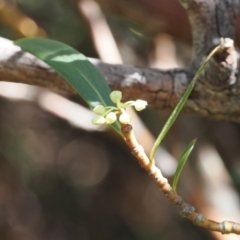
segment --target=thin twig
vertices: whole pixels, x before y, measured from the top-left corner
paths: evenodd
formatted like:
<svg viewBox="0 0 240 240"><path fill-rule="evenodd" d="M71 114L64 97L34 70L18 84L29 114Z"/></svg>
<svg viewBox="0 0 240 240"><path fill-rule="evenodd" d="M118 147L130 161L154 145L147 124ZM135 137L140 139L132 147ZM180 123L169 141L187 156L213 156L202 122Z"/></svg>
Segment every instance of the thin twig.
<svg viewBox="0 0 240 240"><path fill-rule="evenodd" d="M220 45L219 45L212 50L198 70L194 77L175 108L164 126L155 144L154 145L149 158L146 154L142 146L138 144L138 143L132 130L132 126L128 124L121 124L121 127L124 138L125 141L140 164L148 173L168 199L176 206L181 216L186 218L193 222L196 225L213 231L217 231L223 233L223 234L232 233L240 234L240 224L231 221L217 222L206 218L200 213L196 212L195 208L191 205L185 202L182 197L178 195L176 191L174 191L172 187L168 182L167 178L163 176L159 168L157 168L155 164L154 157L155 152L161 141L167 133L176 119L181 110L186 102L197 80L204 70L205 67L208 62L219 49L224 48L230 44L227 38L225 41L222 40Z"/></svg>
<svg viewBox="0 0 240 240"><path fill-rule="evenodd" d="M142 168L144 168L157 185L159 187L160 191L164 193L168 200L174 204L177 208L180 215L190 220L196 225L213 231L217 231L223 234L227 234L231 233L240 234L240 224L230 221L217 222L206 218L200 213L196 212L195 208L191 205L185 202L184 199L175 192L173 190L167 179L162 174L160 169L153 163L152 164L144 151L143 146L139 145L136 139L132 130L132 126L128 124L121 124L122 131L125 141L131 150L133 154L137 159Z"/></svg>

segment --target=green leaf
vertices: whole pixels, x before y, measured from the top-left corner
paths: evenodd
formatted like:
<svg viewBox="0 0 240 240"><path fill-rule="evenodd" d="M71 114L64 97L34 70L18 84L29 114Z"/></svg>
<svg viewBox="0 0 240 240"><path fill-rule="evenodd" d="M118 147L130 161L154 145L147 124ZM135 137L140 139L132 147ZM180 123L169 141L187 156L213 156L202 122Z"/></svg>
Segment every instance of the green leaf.
<svg viewBox="0 0 240 240"><path fill-rule="evenodd" d="M96 106L100 104L106 106L114 106L109 96L111 91L105 80L99 71L90 62L85 56L66 44L61 43L53 40L40 38L26 38L15 41L15 44L21 47L25 51L31 53L51 67L63 77L76 91L88 104L92 109ZM119 125L115 124L113 127L119 132L120 130Z"/></svg>
<svg viewBox="0 0 240 240"><path fill-rule="evenodd" d="M175 121L183 107L192 90L194 85L192 81L177 104L161 131L159 135L154 144L149 157L151 161L153 160L155 153L158 147L169 130Z"/></svg>
<svg viewBox="0 0 240 240"><path fill-rule="evenodd" d="M177 184L182 171L185 164L191 152L192 151L197 140L198 139L195 139L193 140L188 144L179 160L177 168L175 172L172 186L174 192L176 192Z"/></svg>
<svg viewBox="0 0 240 240"><path fill-rule="evenodd" d="M188 98L194 87L196 81L203 71L206 64L217 51L220 47L221 46L216 46L212 51L207 57L200 67L199 68L194 77L185 91L183 95L177 104L167 121L162 129L153 146L151 150L149 158L151 162L153 161L156 151L161 142L171 127L175 121L186 102Z"/></svg>

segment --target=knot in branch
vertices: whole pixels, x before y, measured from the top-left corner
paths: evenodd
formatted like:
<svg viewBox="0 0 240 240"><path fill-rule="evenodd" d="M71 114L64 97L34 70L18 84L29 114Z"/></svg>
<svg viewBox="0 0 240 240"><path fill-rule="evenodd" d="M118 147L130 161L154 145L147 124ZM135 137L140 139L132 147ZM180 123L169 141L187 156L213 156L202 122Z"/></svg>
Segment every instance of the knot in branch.
<svg viewBox="0 0 240 240"><path fill-rule="evenodd" d="M228 38L221 38L220 41L220 48L213 58L208 61L210 62L206 65L203 77L201 77L201 82L204 77L204 81L203 83L207 85L210 90L216 91L220 91L230 87L231 85L235 84L237 80L236 76L237 70L237 66L238 58L237 53L235 49L233 40Z"/></svg>

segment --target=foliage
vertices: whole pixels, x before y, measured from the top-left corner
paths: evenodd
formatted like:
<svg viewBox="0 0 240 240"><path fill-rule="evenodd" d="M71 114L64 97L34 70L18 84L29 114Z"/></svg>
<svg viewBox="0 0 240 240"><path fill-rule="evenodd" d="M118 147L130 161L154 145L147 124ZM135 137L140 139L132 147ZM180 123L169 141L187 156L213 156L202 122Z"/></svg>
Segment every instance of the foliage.
<svg viewBox="0 0 240 240"><path fill-rule="evenodd" d="M105 107L107 110L92 121L96 124L103 124L106 122L114 127L116 131L120 132L119 123L114 121L118 118L106 115L107 114L113 114L112 109L115 109L112 104L115 103L121 107L125 105L120 102L122 97L121 92L116 91L110 94L110 89L102 75L89 61L84 55L67 45L54 40L38 38L27 38L15 41L15 44L21 47L25 51L30 52L50 66L60 74L77 92L88 104L96 113L96 108L101 107ZM150 153L150 161L153 162L155 153L159 145L175 121L186 102L191 92L198 77L202 72L205 65L214 53L218 50L217 46L209 55L199 69L171 114L161 131ZM196 140L192 140L183 153L178 164L174 177L173 186L173 190L176 191L177 183L185 163L194 146ZM134 100L124 103L130 106L135 104ZM118 99L117 101L113 100L112 96L117 92ZM128 121L124 124L129 123L130 117ZM108 117L105 121L105 115ZM148 103L144 103L145 107Z"/></svg>
<svg viewBox="0 0 240 240"><path fill-rule="evenodd" d="M174 191L175 192L176 192L177 186L178 181L181 174L184 166L189 156L193 149L197 139L195 139L191 141L186 147L182 155L179 160L177 168L175 172L173 182L172 187Z"/></svg>
<svg viewBox="0 0 240 240"><path fill-rule="evenodd" d="M110 93L110 89L105 80L101 74L90 62L85 56L66 44L56 41L48 39L38 38L26 38L19 40L15 41L15 44L21 47L25 51L30 52L50 66L64 78L77 92L88 104L90 108L94 108L98 105L109 106L113 105L113 104L109 97ZM119 132L119 125L115 124L113 126L115 130Z"/></svg>

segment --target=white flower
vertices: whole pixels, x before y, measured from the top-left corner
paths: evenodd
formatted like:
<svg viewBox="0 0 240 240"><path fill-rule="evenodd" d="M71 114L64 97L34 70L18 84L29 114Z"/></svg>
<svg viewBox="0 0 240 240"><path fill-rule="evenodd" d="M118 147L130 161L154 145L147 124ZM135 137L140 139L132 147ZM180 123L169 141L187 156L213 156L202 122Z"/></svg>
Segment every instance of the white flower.
<svg viewBox="0 0 240 240"><path fill-rule="evenodd" d="M120 114L119 119L120 123L125 124L127 124L131 122L131 117L126 113L125 109L131 106L134 106L137 111L140 111L147 107L147 102L143 100L139 100L133 101L133 100L123 103L121 102L122 98L122 92L120 91L112 91L110 95L110 100L111 98L112 102L116 104L116 106L109 106L97 105L93 110L94 113L98 115L92 119L92 123L96 125L109 124L110 124L114 123L117 119L119 114Z"/></svg>
<svg viewBox="0 0 240 240"><path fill-rule="evenodd" d="M122 92L120 91L113 91L112 93L111 91L110 97L113 103L117 103L121 101L122 97Z"/></svg>
<svg viewBox="0 0 240 240"><path fill-rule="evenodd" d="M140 111L146 108L147 104L147 102L143 100L136 100L134 106L137 111Z"/></svg>
<svg viewBox="0 0 240 240"><path fill-rule="evenodd" d="M114 123L117 119L117 117L115 113L113 112L111 112L107 114L105 118L106 120L106 124L110 124Z"/></svg>
<svg viewBox="0 0 240 240"><path fill-rule="evenodd" d="M121 123L126 124L130 123L131 122L131 118L130 117L127 113L124 113L120 115L119 120Z"/></svg>
<svg viewBox="0 0 240 240"><path fill-rule="evenodd" d="M96 125L100 125L105 124L106 120L103 116L95 116L92 120L92 124Z"/></svg>
<svg viewBox="0 0 240 240"><path fill-rule="evenodd" d="M102 105L97 105L93 110L93 112L97 114L98 115L104 115L105 111L106 111L104 106Z"/></svg>

